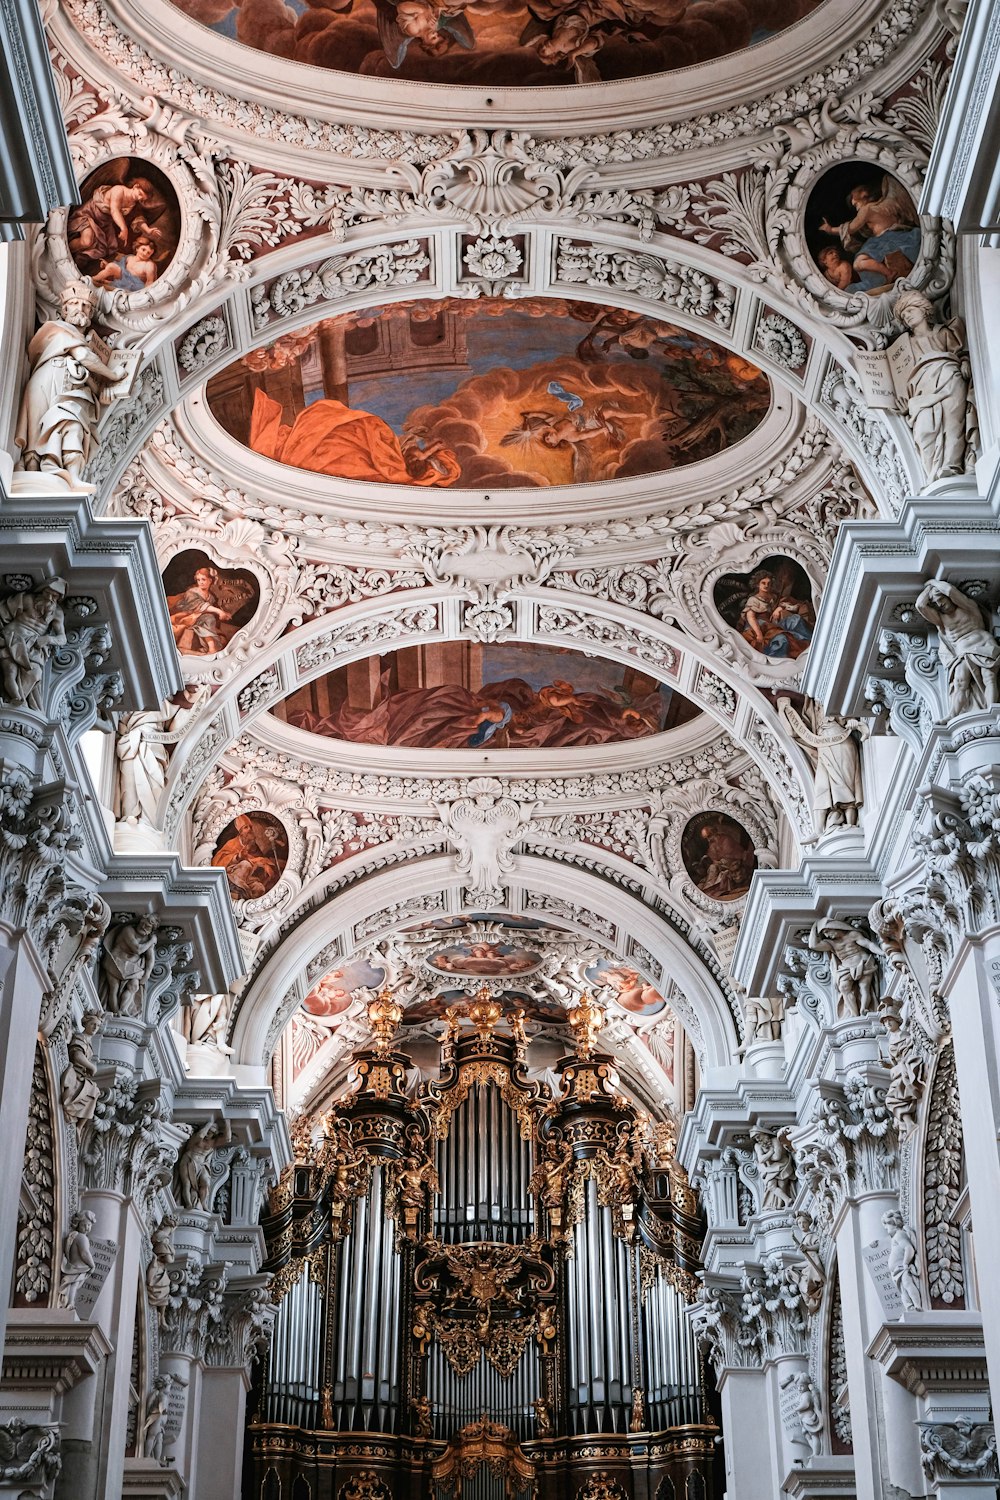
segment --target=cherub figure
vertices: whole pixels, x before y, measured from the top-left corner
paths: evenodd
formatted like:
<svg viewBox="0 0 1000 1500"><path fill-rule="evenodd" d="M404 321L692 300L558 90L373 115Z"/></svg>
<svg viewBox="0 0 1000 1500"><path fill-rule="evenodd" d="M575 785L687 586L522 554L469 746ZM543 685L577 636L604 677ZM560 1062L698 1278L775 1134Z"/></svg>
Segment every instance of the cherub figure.
<svg viewBox="0 0 1000 1500"><path fill-rule="evenodd" d="M476 39L462 3L443 5L433 0L375 0L380 44L392 69L400 68L411 46L415 44L430 57L440 57L457 46L467 50L475 49Z"/></svg>
<svg viewBox="0 0 1000 1500"><path fill-rule="evenodd" d="M599 403L589 412L583 397L575 392L567 391L558 381L549 381L547 391L566 407L566 414L561 416L546 410L522 410L520 425L508 432L499 442L502 447L516 446L526 448L536 443L550 449L572 448L573 480L580 481L590 478L591 463L584 446L600 438L620 445L625 434L614 418L627 416L626 412L606 402Z"/></svg>

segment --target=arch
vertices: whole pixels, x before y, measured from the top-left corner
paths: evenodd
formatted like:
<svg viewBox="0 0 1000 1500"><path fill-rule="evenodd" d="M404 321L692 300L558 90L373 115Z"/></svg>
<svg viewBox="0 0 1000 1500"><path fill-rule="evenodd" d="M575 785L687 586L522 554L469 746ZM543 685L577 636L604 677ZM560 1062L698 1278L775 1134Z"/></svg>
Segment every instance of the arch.
<svg viewBox="0 0 1000 1500"><path fill-rule="evenodd" d="M704 709L747 752L769 780L798 840L810 834L812 772L808 760L763 692L747 684L740 663L720 660L707 644L696 642L662 621L612 602L554 588L519 591L512 599L517 611L512 640L567 646L657 673ZM212 698L210 716L197 737L191 736L177 748L161 807L161 823L168 835L174 836L206 773L255 719L294 689L330 669L365 657L381 649L395 650L436 640L476 639L474 632L462 626L455 597L441 587L407 591L405 608L381 598L338 610L334 625L327 616L295 630L259 653ZM482 774L484 760L478 753L407 752L404 762L424 772ZM489 754L490 774L530 775L526 752L510 751ZM374 755L390 769L404 764L401 758ZM621 747L614 748L613 760L621 758Z"/></svg>
<svg viewBox="0 0 1000 1500"><path fill-rule="evenodd" d="M750 359L815 414L850 454L868 486L890 514L899 495L888 491L906 480L916 484L921 471L906 424L891 414L878 414L875 426L859 434L851 418L851 401L836 392L838 373L851 366L854 346L821 312L768 284L765 301L747 266L683 238L553 213L539 224L512 216L511 231L523 236L528 273L517 289L523 294L598 301L687 327ZM216 287L184 329L153 317L129 339L143 351L144 365L135 397L105 418L93 479L105 501L118 477L142 447L154 426L217 370L256 347L325 316L371 303L373 292L384 302L469 294L461 279L461 239L469 225L456 217L448 222L447 211L409 215L405 228L386 235L385 224L348 229L332 253L318 254L314 240L259 256L248 279L234 282L222 265L208 279ZM788 356L758 339L759 324L776 309L807 348L805 364L792 365ZM595 263L591 271L568 264L559 247L582 243ZM878 460L886 444L892 451L892 477ZM282 292L275 310L275 287L296 288Z"/></svg>
<svg viewBox="0 0 1000 1500"><path fill-rule="evenodd" d="M355 882L291 926L254 975L241 999L231 1039L234 1063L263 1073L279 1036L304 997L301 980L318 957L326 964L417 919L423 913L440 914L461 909L463 881L450 858L436 856L388 868ZM702 1070L729 1065L740 1043L737 998L728 992L721 968L696 952L679 929L635 896L591 872L533 855L516 856L507 891L514 909L555 921L636 959L636 948L625 948L626 938L673 977L687 1004L688 1014L676 1007L698 1053Z"/></svg>

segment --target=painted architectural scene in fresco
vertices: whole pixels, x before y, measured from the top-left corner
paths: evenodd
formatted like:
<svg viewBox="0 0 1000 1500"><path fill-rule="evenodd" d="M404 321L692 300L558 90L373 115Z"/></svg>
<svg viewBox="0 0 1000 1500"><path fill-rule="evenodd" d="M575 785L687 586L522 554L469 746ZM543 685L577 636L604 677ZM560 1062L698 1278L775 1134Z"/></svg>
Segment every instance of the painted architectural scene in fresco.
<svg viewBox="0 0 1000 1500"><path fill-rule="evenodd" d="M629 78L687 67L745 49L788 27L816 8L817 0L328 0L322 7L308 0L174 0L181 10L222 34L276 56L342 71L431 82L484 86L549 86Z"/></svg>
<svg viewBox="0 0 1000 1500"><path fill-rule="evenodd" d="M494 749L597 745L646 737L687 722L699 712L689 700L638 670L567 649L532 644L456 642L433 643L367 659L338 668L296 691L276 706L274 712L292 726L333 738L360 743L443 749L490 747Z"/></svg>
<svg viewBox="0 0 1000 1500"><path fill-rule="evenodd" d="M660 992L635 969L611 957L604 957L586 970L586 977L596 986L610 989L617 1004L633 1015L648 1017L657 1014L665 1008L665 1002Z"/></svg>
<svg viewBox="0 0 1000 1500"><path fill-rule="evenodd" d="M148 290L166 269L177 248L180 230L180 210L176 192L163 172L142 159L121 157L101 165L81 183L81 203L70 211L67 224L69 247L79 269L103 290L129 294Z"/></svg>
<svg viewBox="0 0 1000 1500"><path fill-rule="evenodd" d="M303 1001L303 1010L311 1016L331 1020L343 1014L348 1008L359 991L376 990L383 980L385 971L381 968L374 967L362 959L353 959L325 974Z"/></svg>
<svg viewBox="0 0 1000 1500"><path fill-rule="evenodd" d="M225 869L234 900L257 900L272 889L280 877L288 858L288 834L279 819L263 810L238 815L220 833L211 861L212 865Z"/></svg>
<svg viewBox="0 0 1000 1500"><path fill-rule="evenodd" d="M776 555L767 558L749 573L728 573L719 578L714 585L714 602L720 614L754 649L767 658L794 660L807 650L811 642L815 623L815 611L809 578L800 564L787 556Z"/></svg>
<svg viewBox="0 0 1000 1500"><path fill-rule="evenodd" d="M505 942L488 941L455 944L436 950L425 959L428 966L439 973L493 978L512 977L528 974L535 970L541 961L541 954Z"/></svg>
<svg viewBox="0 0 1000 1500"><path fill-rule="evenodd" d="M247 570L219 568L202 550L188 549L174 556L163 570L162 577L175 643L182 654L205 655L221 652L240 629L252 619L260 600L260 586L254 575Z"/></svg>
<svg viewBox="0 0 1000 1500"><path fill-rule="evenodd" d="M805 218L806 241L813 257L826 279L841 292L877 294L888 290L900 278L908 276L920 254L921 236L916 207L909 192L896 178L872 163L852 162L835 165L818 180L809 197Z"/></svg>
<svg viewBox="0 0 1000 1500"><path fill-rule="evenodd" d="M431 303L408 303L341 314L244 356L208 381L207 397L212 413L229 434L263 456L313 472L354 480L435 487L533 487L585 483L647 475L706 459L748 436L770 407L770 383L752 363L695 334L624 310L559 299L448 299Z"/></svg>
<svg viewBox="0 0 1000 1500"><path fill-rule="evenodd" d="M757 864L753 841L744 827L726 813L708 812L691 819L685 827L681 841L682 860L689 875L699 889L707 896L716 901L734 901L746 895Z"/></svg>

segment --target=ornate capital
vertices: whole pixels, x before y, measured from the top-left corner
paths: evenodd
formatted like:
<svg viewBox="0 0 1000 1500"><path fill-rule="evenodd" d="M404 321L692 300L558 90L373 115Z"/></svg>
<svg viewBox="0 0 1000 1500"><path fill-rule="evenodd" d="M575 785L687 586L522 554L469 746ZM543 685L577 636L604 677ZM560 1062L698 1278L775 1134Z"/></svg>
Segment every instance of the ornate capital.
<svg viewBox="0 0 1000 1500"><path fill-rule="evenodd" d="M60 1473L62 1460L59 1449L59 1433L57 1425L26 1423L19 1418L0 1425L0 1482L19 1485L23 1483L38 1488L52 1483Z"/></svg>
<svg viewBox="0 0 1000 1500"><path fill-rule="evenodd" d="M727 1369L741 1369L760 1368L764 1361L763 1334L755 1319L746 1317L742 1292L736 1289L711 1286L706 1283L701 1288L691 1316L696 1335L706 1350L718 1377Z"/></svg>
<svg viewBox="0 0 1000 1500"><path fill-rule="evenodd" d="M963 1479L980 1482L1000 1479L997 1454L997 1442L993 1423L976 1421L967 1417L960 1417L953 1423L918 1422L922 1464L925 1475L934 1482L952 1484Z"/></svg>
<svg viewBox="0 0 1000 1500"><path fill-rule="evenodd" d="M205 1356L207 1364L218 1367L246 1369L264 1354L270 1340L277 1307L270 1301L267 1287L252 1287L244 1290L237 1288L226 1293L219 1318L211 1323L207 1333Z"/></svg>
<svg viewBox="0 0 1000 1500"><path fill-rule="evenodd" d="M973 771L949 789L933 788L925 794L923 819L912 835L913 846L924 862L927 915L953 951L961 937L976 934L1000 921L1000 770L994 767Z"/></svg>

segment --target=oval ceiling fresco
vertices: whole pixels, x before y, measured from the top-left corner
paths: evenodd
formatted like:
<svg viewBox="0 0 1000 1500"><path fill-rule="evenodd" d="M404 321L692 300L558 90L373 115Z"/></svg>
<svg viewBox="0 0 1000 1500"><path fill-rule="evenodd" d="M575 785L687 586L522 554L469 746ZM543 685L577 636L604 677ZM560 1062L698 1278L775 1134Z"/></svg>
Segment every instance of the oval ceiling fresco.
<svg viewBox="0 0 1000 1500"><path fill-rule="evenodd" d="M770 408L770 382L753 364L696 334L622 309L559 299L448 299L371 308L334 316L244 356L208 381L208 407L227 433L263 457L342 479L433 487L486 488L567 485L647 475L710 458L752 432Z"/></svg>
<svg viewBox="0 0 1000 1500"><path fill-rule="evenodd" d="M632 78L687 67L728 55L767 39L815 10L820 0L324 0L174 0L180 10L218 32L271 55L321 67L373 76L482 87L567 85Z"/></svg>
<svg viewBox="0 0 1000 1500"><path fill-rule="evenodd" d="M335 739L358 743L440 749L528 749L599 745L646 737L690 721L700 710L672 688L635 669L570 650L534 644L507 643L482 645L465 640L417 646L343 666L296 690L273 709L276 715L295 727Z"/></svg>

